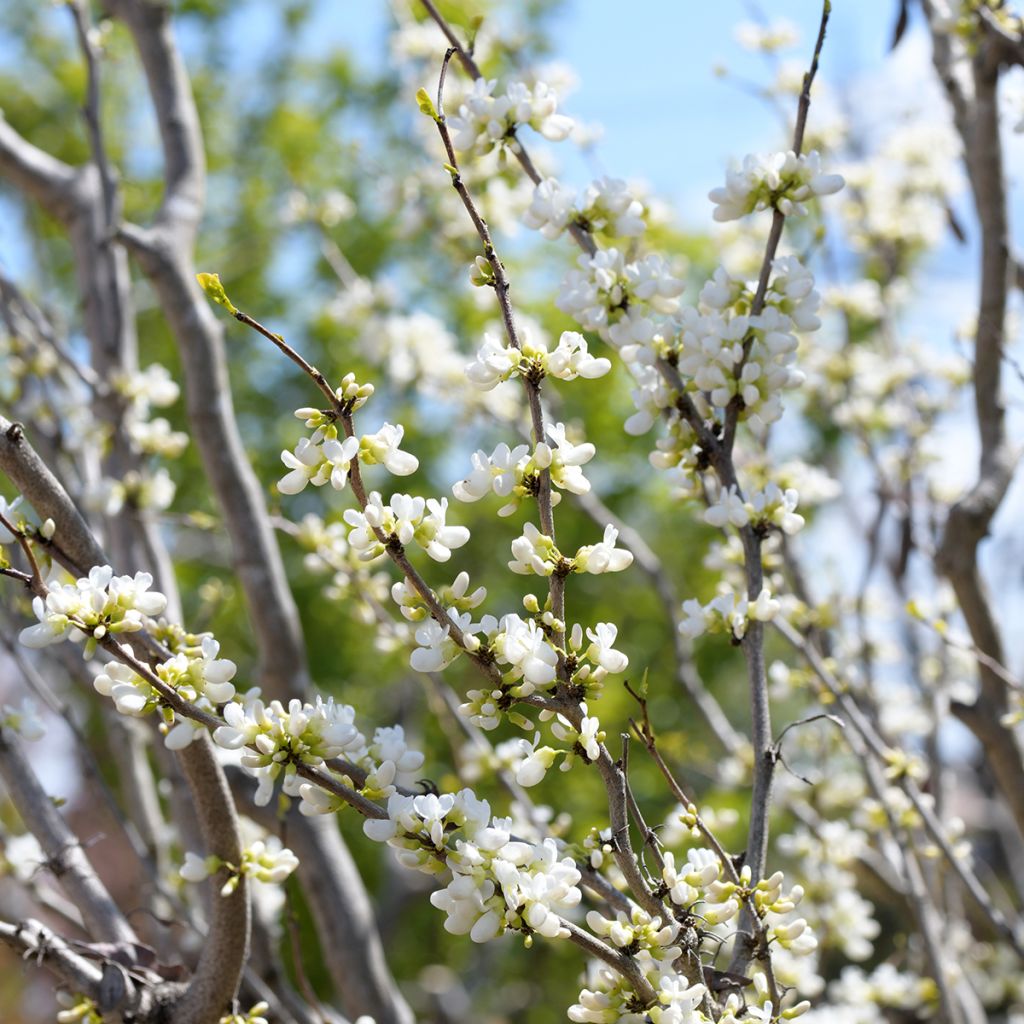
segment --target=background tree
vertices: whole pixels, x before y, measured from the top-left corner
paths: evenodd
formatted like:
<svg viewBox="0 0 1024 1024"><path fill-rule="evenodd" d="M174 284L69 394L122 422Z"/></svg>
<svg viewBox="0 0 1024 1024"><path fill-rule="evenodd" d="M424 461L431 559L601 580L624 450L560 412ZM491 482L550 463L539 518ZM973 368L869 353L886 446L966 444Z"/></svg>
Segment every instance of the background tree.
<svg viewBox="0 0 1024 1024"><path fill-rule="evenodd" d="M554 146L571 132L543 71L551 5L396 4L389 66L370 72L341 50L310 57L317 5L270 5L281 35L264 60L240 59L228 5L112 0L45 11L15 1L2 12L12 51L0 130L0 168L26 253L0 279L5 328L1 466L23 503L2 505L8 688L0 753L6 795L1 936L12 949L8 1017L36 1020L22 984L62 985L66 1019L222 1020L266 1001L269 1020L556 1019L748 1019L1011 1019L1022 1011L1020 684L1006 664L999 599L985 592L978 551L1013 477L1002 382L1011 281L998 86L1021 53L1021 21L1001 3L923 10L953 120L863 139L815 89L828 9L793 81L775 55L792 42L784 28L746 29L777 75L764 92L786 120L778 157L751 157L712 197L720 235L684 234L649 196L606 178L573 196L555 177ZM949 224L980 244L980 298L968 356L906 340L905 295ZM228 749L256 742L251 684L268 700L335 698L267 724L288 785L263 766L259 794ZM972 387L980 448L977 483L953 495L936 445ZM855 526L829 576L819 571L842 484ZM392 501L377 520L369 492L451 495L448 514ZM63 636L57 604L92 634L85 661L67 644L25 652ZM477 803L444 801L466 785L512 820L476 834ZM951 169L961 146L973 215L955 212ZM36 716L18 703L26 686L46 708L51 733L32 747ZM544 957L510 939L482 942L503 929L544 936ZM808 263L821 263L830 282L820 317ZM405 869L366 837L404 847ZM78 790L65 816L46 791ZM40 785L44 763L59 752L64 768ZM520 220L543 238L506 237ZM13 971L19 953L45 971ZM430 813L448 823L427 840Z"/></svg>

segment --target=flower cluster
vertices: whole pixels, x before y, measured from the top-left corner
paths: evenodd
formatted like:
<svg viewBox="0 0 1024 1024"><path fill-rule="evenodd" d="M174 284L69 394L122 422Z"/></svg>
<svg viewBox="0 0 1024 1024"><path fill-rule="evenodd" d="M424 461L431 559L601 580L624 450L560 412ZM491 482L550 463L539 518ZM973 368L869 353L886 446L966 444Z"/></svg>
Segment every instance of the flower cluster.
<svg viewBox="0 0 1024 1024"><path fill-rule="evenodd" d="M483 345L479 348L473 361L466 368L466 376L476 388L487 392L516 374L536 384L547 375L567 382L580 377L594 380L609 372L611 364L608 359L591 355L584 337L577 332L565 331L560 336L557 347L550 353L542 339L534 340L525 333L518 348L510 343L504 344L495 335L485 333Z"/></svg>
<svg viewBox="0 0 1024 1024"><path fill-rule="evenodd" d="M513 559L508 563L511 570L522 575L535 574L541 576L550 576L556 573L582 572L596 575L601 573L622 571L632 565L633 555L628 550L615 547L619 531L609 524L600 543L582 546L572 558L567 558L561 554L550 538L531 523L527 522L522 535L512 542Z"/></svg>
<svg viewBox="0 0 1024 1024"><path fill-rule="evenodd" d="M648 1019L657 1024L704 1024L711 1021L699 1008L706 995L706 987L702 984L691 985L672 968L671 962L665 962L662 970L655 968L646 972L657 995L657 1004L643 1011L631 986L620 976L603 965L593 963L588 973L587 984L581 991L577 1002L568 1008L568 1018L577 1024L613 1024Z"/></svg>
<svg viewBox="0 0 1024 1024"><path fill-rule="evenodd" d="M844 181L841 175L823 173L819 154L815 152L800 156L791 151L758 156L748 155L740 168L728 172L725 186L712 190L708 196L716 206L713 215L716 222L734 220L756 211L774 209L785 215L803 215L807 213L806 203L815 197L833 194L843 187Z"/></svg>
<svg viewBox="0 0 1024 1024"><path fill-rule="evenodd" d="M549 441L539 441L531 455L529 445L520 445L511 449L501 442L490 456L480 449L472 457L473 469L469 476L453 485L453 495L462 502L476 502L492 491L499 496L510 499L497 513L504 517L517 510L522 500L539 492L539 474L547 469L552 484L557 488L577 494L588 493L591 486L580 468L593 458L597 450L590 442L576 443L568 439L565 424L548 422L546 429ZM556 491L552 493L552 507L557 506L562 496Z"/></svg>
<svg viewBox="0 0 1024 1024"><path fill-rule="evenodd" d="M109 635L138 631L144 628L152 616L160 615L168 603L164 595L149 589L154 579L147 573L137 573L133 576L115 576L109 566L93 567L88 576L71 583L51 586L45 597L37 596L33 601L32 608L39 622L22 630L19 636L20 642L28 647L39 648L67 639L78 641L88 638L86 653L90 653L96 642Z"/></svg>
<svg viewBox="0 0 1024 1024"><path fill-rule="evenodd" d="M309 482L319 487L329 482L337 490L343 489L347 483L353 461L358 459L369 465L382 463L388 471L397 476L408 476L418 469L418 459L399 448L405 432L403 426L386 423L375 433L360 437L348 436L339 440L335 423L319 411L305 408L296 411L296 416L305 420L307 425L317 425L313 437L300 439L293 452L283 451L280 458L290 470L278 483L278 490L286 494L300 493Z"/></svg>
<svg viewBox="0 0 1024 1024"><path fill-rule="evenodd" d="M24 698L19 708L6 704L0 705L0 732L17 735L24 740L33 741L40 739L45 735L46 730L43 722L33 701L28 698Z"/></svg>
<svg viewBox="0 0 1024 1024"><path fill-rule="evenodd" d="M187 882L198 883L215 874L224 866L230 873L221 890L221 896L227 896L236 890L241 879L245 876L266 884L280 884L298 867L299 861L295 854L281 843L275 835L263 840L257 840L246 847L242 852L240 865L230 865L213 854L204 858L192 852L187 852L179 874Z"/></svg>
<svg viewBox="0 0 1024 1024"><path fill-rule="evenodd" d="M679 297L684 289L684 282L673 275L668 265L660 256L653 254L631 261L617 248L600 249L592 256L583 253L578 260L578 270L571 271L564 280L556 304L558 308L573 316L585 329L595 331L605 340L617 347L651 343L658 328L649 313L670 314L679 309Z"/></svg>
<svg viewBox="0 0 1024 1024"><path fill-rule="evenodd" d="M768 589L764 588L753 602L744 595L728 588L705 605L694 599L683 602L684 619L680 622L679 629L684 636L693 639L705 633L729 633L736 643L743 639L751 621L770 622L780 610L780 602L772 596Z"/></svg>
<svg viewBox="0 0 1024 1024"><path fill-rule="evenodd" d="M369 496L366 506L362 511L350 509L344 513L345 522L350 526L349 542L363 560L368 561L382 554L388 541L394 539L404 547L415 542L433 559L440 562L450 560L452 549L462 547L469 539L469 530L462 526L449 526L446 521L448 501L400 494L393 494L388 503L384 504L380 492L373 491Z"/></svg>
<svg viewBox="0 0 1024 1024"><path fill-rule="evenodd" d="M249 691L241 701L232 701L223 708L224 725L214 730L213 739L218 745L230 750L243 749L240 762L259 782L255 798L256 804L262 806L269 802L277 778L283 771L287 777L294 776L296 765L317 766L329 759L339 757L357 763L368 755L365 738L354 724L355 713L351 706L336 703L331 697L325 702L319 695L312 705L293 698L286 706L276 700L266 704L260 699L258 691ZM297 788L293 780L289 787Z"/></svg>
<svg viewBox="0 0 1024 1024"><path fill-rule="evenodd" d="M394 847L402 864L435 875L450 869L451 881L431 896L432 904L446 913L445 929L454 934L469 934L473 941L483 943L510 929L524 933L528 942L534 933L553 938L568 935L560 916L580 903L579 873L572 858L559 858L556 842L549 838L535 844L511 838L511 819L491 818L489 804L465 789L456 794L409 796L394 795L389 799L386 819L365 821L363 828L370 838Z"/></svg>
<svg viewBox="0 0 1024 1024"><path fill-rule="evenodd" d="M558 238L568 226L574 225L612 237L633 238L642 235L646 229L643 204L630 192L625 182L605 177L594 182L579 197L574 189L564 186L556 178L547 178L536 185L531 203L523 218L525 224L549 239Z"/></svg>
<svg viewBox="0 0 1024 1024"><path fill-rule="evenodd" d="M215 712L217 706L234 698L235 689L231 681L236 671L235 662L218 657L220 644L210 635L194 638L198 642L181 650L154 667L157 678L184 700L203 711ZM162 699L158 691L127 664L112 660L94 679L94 687L99 693L112 699L118 712L130 716L143 716L160 706ZM176 722L173 713L167 710L165 745L170 749L184 749L204 730L204 726L190 719L179 717ZM130 645L123 645L124 652L134 660L135 654Z"/></svg>
<svg viewBox="0 0 1024 1024"><path fill-rule="evenodd" d="M784 491L774 483L769 483L765 489L752 494L748 501L739 496L738 488L734 485L721 491L717 499L704 513L704 521L711 525L722 528L729 524L738 528L751 524L758 528L776 527L786 534L794 534L804 526L804 518L795 512L799 499L799 493L791 487Z"/></svg>
<svg viewBox="0 0 1024 1024"><path fill-rule="evenodd" d="M873 951L873 941L880 933L880 926L874 915L874 907L857 892L855 871L857 858L866 848L867 836L844 821L824 821L813 833L807 827L798 825L791 833L780 836L778 841L780 850L799 860L801 877L806 880L809 899L806 915L823 945L837 946L848 959L859 961L868 959Z"/></svg>
<svg viewBox="0 0 1024 1024"><path fill-rule="evenodd" d="M495 95L496 80L477 79L455 115L448 119L456 148L476 156L485 155L497 147L513 146L512 138L519 126L528 125L553 142L567 138L573 127L572 119L557 113L558 99L554 91L542 81L531 86L521 81L510 82L503 93Z"/></svg>
<svg viewBox="0 0 1024 1024"><path fill-rule="evenodd" d="M126 506L136 509L147 509L158 513L169 508L176 492L176 486L166 468L161 467L154 470L128 470L121 478L103 477L87 490L84 495L85 504L102 514L109 517L118 515Z"/></svg>

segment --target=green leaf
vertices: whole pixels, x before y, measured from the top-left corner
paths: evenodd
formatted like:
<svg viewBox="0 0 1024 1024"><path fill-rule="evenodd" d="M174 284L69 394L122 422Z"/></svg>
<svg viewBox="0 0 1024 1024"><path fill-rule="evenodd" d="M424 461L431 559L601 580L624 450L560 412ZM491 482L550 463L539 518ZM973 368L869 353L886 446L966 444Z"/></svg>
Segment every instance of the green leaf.
<svg viewBox="0 0 1024 1024"><path fill-rule="evenodd" d="M233 315L237 314L238 310L230 301L217 273L204 273L196 274L197 281L209 299L225 308Z"/></svg>
<svg viewBox="0 0 1024 1024"><path fill-rule="evenodd" d="M427 92L423 87L417 91L416 98L419 109L423 114L430 117L436 122L438 119L438 115L432 100Z"/></svg>

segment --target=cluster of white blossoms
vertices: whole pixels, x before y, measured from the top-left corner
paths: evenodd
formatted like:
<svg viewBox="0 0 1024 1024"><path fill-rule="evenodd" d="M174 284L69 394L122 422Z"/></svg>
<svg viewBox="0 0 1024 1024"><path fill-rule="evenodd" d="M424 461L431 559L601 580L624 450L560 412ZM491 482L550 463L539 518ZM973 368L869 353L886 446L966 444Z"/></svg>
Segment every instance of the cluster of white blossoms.
<svg viewBox="0 0 1024 1024"><path fill-rule="evenodd" d="M531 523L527 521L522 535L514 540L511 547L513 558L508 564L513 572L524 575L533 574L546 577L556 574L566 575L573 572L582 572L596 575L605 573L622 571L632 565L633 555L628 550L614 547L618 537L618 530L610 525L606 527L602 541L596 544L582 546L572 558L564 557L550 538Z"/></svg>
<svg viewBox="0 0 1024 1024"><path fill-rule="evenodd" d="M244 848L240 865L232 865L213 855L202 857L192 852L186 852L184 861L179 871L181 878L188 882L198 883L215 874L224 866L229 870L229 876L221 888L220 896L227 896L236 890L241 878L246 877L267 884L281 884L298 867L299 861L295 854L274 835L255 841Z"/></svg>
<svg viewBox="0 0 1024 1024"><path fill-rule="evenodd" d="M282 451L281 458L290 471L278 483L278 490L286 494L298 494L310 483L319 487L329 482L338 491L346 486L353 462L357 459L368 465L381 464L395 476L408 476L418 469L418 459L400 448L404 435L403 426L386 423L376 432L359 437L349 436L339 439L335 412L305 407L295 411L295 416L315 431L311 437L300 439L292 452ZM337 399L351 412L362 406L373 393L373 385L357 383L350 372L336 390Z"/></svg>
<svg viewBox="0 0 1024 1024"><path fill-rule="evenodd" d="M551 938L568 936L561 917L580 903L580 873L571 857L561 857L553 838L534 843L511 838L511 818L492 818L489 805L466 788L455 794L392 795L388 802L386 819L364 821L363 829L367 836L394 848L402 865L431 874L452 873L448 884L431 895L432 904L446 913L445 929L455 935L469 935L473 941L483 943L511 929L525 934L528 944L533 933Z"/></svg>
<svg viewBox="0 0 1024 1024"><path fill-rule="evenodd" d="M705 633L727 633L735 641L742 641L752 621L769 622L780 612L781 604L767 588L762 589L754 601L750 601L745 593L738 593L729 587L703 606L696 598L685 601L682 608L684 618L680 622L678 631L691 640Z"/></svg>
<svg viewBox="0 0 1024 1024"><path fill-rule="evenodd" d="M67 639L77 642L87 639L86 654L91 654L96 642L109 635L138 631L144 628L152 617L158 615L165 609L167 603L165 595L150 590L153 580L149 573L137 573L133 576L115 576L109 566L93 567L87 577L80 578L73 583L51 585L45 597L34 597L32 607L39 623L21 630L19 641L27 647L40 648Z"/></svg>
<svg viewBox="0 0 1024 1024"><path fill-rule="evenodd" d="M52 375L59 362L57 354L52 348L36 344L26 336L8 330L0 333L0 400L9 403L26 397L22 391L22 382L43 378Z"/></svg>
<svg viewBox="0 0 1024 1024"><path fill-rule="evenodd" d="M558 308L574 317L585 329L595 331L604 340L617 347L651 343L657 330L657 320L652 314L668 315L677 311L685 282L674 275L664 259L654 254L628 261L625 253L615 248L598 250L593 256L582 254L577 261L579 269L568 272L556 301Z"/></svg>
<svg viewBox="0 0 1024 1024"><path fill-rule="evenodd" d="M180 457L188 443L188 436L183 432L173 430L168 420L162 417L150 419L152 407L164 408L173 405L179 397L180 389L164 366L155 363L136 373L120 373L113 378L113 388L128 404L124 421L125 428L136 451L145 455L155 455L172 459Z"/></svg>
<svg viewBox="0 0 1024 1024"><path fill-rule="evenodd" d="M140 371L119 373L111 380L111 387L123 404L121 424L135 454L141 458L138 466L127 471L119 478L103 477L93 482L86 490L84 500L87 505L106 516L117 516L125 506L157 512L166 510L173 502L176 486L165 467L154 468L144 463L145 455L174 460L181 456L188 443L188 434L174 430L166 417L150 418L152 407L168 407L178 400L180 390L167 369L155 363Z"/></svg>
<svg viewBox="0 0 1024 1024"><path fill-rule="evenodd" d="M386 505L378 491L370 494L363 510L349 509L344 512L344 519L351 529L347 540L362 560L369 561L384 553L387 543L393 539L404 547L415 542L433 559L440 562L449 560L453 549L461 547L469 540L470 534L466 527L447 524L448 499L415 497L405 494L393 494Z"/></svg>
<svg viewBox="0 0 1024 1024"><path fill-rule="evenodd" d="M841 820L822 821L813 832L799 824L792 832L781 835L778 840L779 850L799 860L801 877L807 880L808 895L806 915L822 945L838 947L848 959L859 961L868 959L873 951L873 941L880 933L880 926L874 916L874 906L857 891L857 880L854 872L857 858L867 846L867 835Z"/></svg>
<svg viewBox="0 0 1024 1024"><path fill-rule="evenodd" d="M476 79L460 106L457 114L448 118L456 148L475 156L485 155L497 147L514 147L512 136L521 126L528 125L551 141L561 141L568 137L573 127L572 119L558 113L558 97L552 88L542 81L531 86L519 81L510 82L502 93L495 95L496 80Z"/></svg>
<svg viewBox="0 0 1024 1024"><path fill-rule="evenodd" d="M953 198L963 187L963 173L960 161L961 144L950 123L941 119L903 121L871 156L844 163L843 173L850 186L839 208L846 236L852 248L869 255L878 249L899 255L896 273L901 274L907 271L906 260L937 244L949 229L948 211ZM905 290L906 281L897 279L889 285Z"/></svg>
<svg viewBox="0 0 1024 1024"><path fill-rule="evenodd" d="M531 452L530 446L523 444L510 449L504 442L498 444L490 456L480 449L471 457L472 473L453 486L453 494L459 500L468 503L478 501L492 491L499 496L510 500L497 511L500 516L509 516L517 510L524 499L537 496L541 471L548 470L550 480L555 488L577 494L588 493L591 487L581 468L596 455L595 446L589 442L575 443L568 438L566 425L559 423L546 423L546 432L550 442L541 440ZM556 489L551 495L552 508L557 506L562 498Z"/></svg>
<svg viewBox="0 0 1024 1024"><path fill-rule="evenodd" d="M844 185L843 176L836 174L827 174L822 171L818 152L798 155L791 151L763 155L747 155L741 167L728 171L725 186L711 190L709 197L716 207L712 215L716 221L726 221L738 219L750 213L770 209L777 210L786 216L807 214L806 203L814 198L838 192Z"/></svg>
<svg viewBox="0 0 1024 1024"><path fill-rule="evenodd" d="M203 711L215 713L217 706L231 700L236 692L231 680L238 669L232 660L219 658L219 644L210 634L191 638L197 642L184 647L154 668L156 676L183 699ZM96 691L112 699L119 713L137 717L146 715L160 706L162 699L158 691L128 665L113 660L93 679ZM204 726L190 719L173 716L168 710L165 714L165 745L170 749L184 749L204 730ZM122 645L126 654L134 660L135 654L129 645Z"/></svg>
<svg viewBox="0 0 1024 1024"><path fill-rule="evenodd" d="M86 490L82 500L88 507L106 516L117 516L126 506L158 512L165 511L172 504L176 491L176 486L166 468L160 466L154 470L129 470L120 478L102 477Z"/></svg>
<svg viewBox="0 0 1024 1024"><path fill-rule="evenodd" d="M328 759L342 757L355 764L367 755L366 739L354 724L355 713L351 706L337 703L331 698L325 701L319 695L312 704L293 698L286 706L277 700L265 704L257 690L249 690L241 700L228 703L221 714L226 724L214 730L213 739L221 748L242 750L241 765L259 780L254 802L261 807L269 802L277 778L283 771L288 778L294 776L296 765L318 766ZM292 781L290 789L295 790L298 784Z"/></svg>
<svg viewBox="0 0 1024 1024"><path fill-rule="evenodd" d="M377 730L370 743L355 725L352 707L317 697L313 704L294 699L286 706L277 700L264 704L257 689L235 698L235 662L219 657L219 645L213 637L182 634L175 651L150 669L158 680L197 710L221 717L224 724L213 730L213 741L226 750L241 750L241 765L259 781L255 802L263 806L270 800L276 780L283 772L288 795L300 796L296 765L319 766L332 758L344 758L358 774L357 787L371 798L384 798L413 777L424 761L422 753L409 749L401 726ZM165 595L149 590L152 579L148 574L115 577L109 567L98 567L74 583L52 586L45 598L37 597L32 605L40 623L22 630L20 638L29 647L41 647L66 639L87 639L87 656L102 637L143 630L160 632L153 618L167 607ZM172 749L182 749L192 742L204 727L192 719L171 710L157 686L144 677L132 647L120 645L125 660L110 661L93 679L96 690L112 699L119 713L136 717L160 710L164 717L165 744ZM318 804L316 796L302 800L304 813L324 813L341 805L325 794Z"/></svg>
<svg viewBox="0 0 1024 1024"><path fill-rule="evenodd" d="M657 1003L649 1008L644 1008L628 982L605 966L596 962L590 963L587 978L587 986L582 989L576 1002L568 1008L568 1018L577 1024L631 1024L647 1019L657 1024L710 1024L710 1019L699 1008L706 995L706 987L702 984L690 985L683 976L677 974L670 961L664 963L663 973L651 972L650 980L657 995Z"/></svg>
<svg viewBox="0 0 1024 1024"><path fill-rule="evenodd" d="M485 334L483 344L478 350L474 360L466 368L466 376L475 387L486 391L517 375L536 384L547 375L567 382L580 377L594 380L609 372L612 363L606 358L593 356L589 351L585 338L577 332L565 331L560 335L557 347L553 351L549 351L542 338L534 339L527 333L520 340L521 347L517 348L510 343L504 343L492 334Z"/></svg>
<svg viewBox="0 0 1024 1024"><path fill-rule="evenodd" d="M612 237L634 238L643 234L646 229L643 204L632 194L624 181L605 177L590 184L580 196L574 189L561 183L555 178L549 176L535 187L531 203L523 218L525 225L539 231L545 238L556 239L571 225Z"/></svg>
<svg viewBox="0 0 1024 1024"><path fill-rule="evenodd" d="M804 518L795 512L799 499L797 489L789 488L784 491L775 483L769 483L765 489L754 493L746 500L740 496L736 485L721 490L717 498L704 512L704 520L710 525L723 528L730 524L738 529L751 524L758 528L775 527L792 536L804 526Z"/></svg>
<svg viewBox="0 0 1024 1024"><path fill-rule="evenodd" d="M395 793L396 787L413 781L415 771L422 767L424 756L408 746L403 729L399 726L376 729L371 742L356 726L354 708L319 696L311 703L293 699L285 706L279 700L264 704L257 691L250 691L240 700L225 705L222 715L226 724L214 731L213 739L221 748L242 750L241 765L259 781L254 803L261 806L269 802L277 778L284 773L283 789L288 796L302 796L301 812L310 815L332 813L344 804L325 790L303 782L296 774L296 765L317 767L337 757L348 763L356 777L340 776L348 788L356 788L374 800Z"/></svg>
<svg viewBox="0 0 1024 1024"><path fill-rule="evenodd" d="M470 577L464 570L456 576L452 584L440 587L433 594L443 607L458 614L472 611L482 604L487 594L486 588L478 587L469 591ZM404 579L393 584L391 588L391 596L405 618L411 622L421 622L429 616L430 612L426 602L416 589Z"/></svg>

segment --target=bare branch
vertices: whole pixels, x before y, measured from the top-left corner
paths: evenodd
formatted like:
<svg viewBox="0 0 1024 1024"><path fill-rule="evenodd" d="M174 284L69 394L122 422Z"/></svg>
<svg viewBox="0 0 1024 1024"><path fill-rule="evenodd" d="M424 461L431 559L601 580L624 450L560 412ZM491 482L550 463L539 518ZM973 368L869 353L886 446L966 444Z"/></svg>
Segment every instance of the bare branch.
<svg viewBox="0 0 1024 1024"><path fill-rule="evenodd" d="M164 154L165 195L153 228L122 227L118 234L152 282L182 356L188 416L209 482L220 506L231 543L234 567L244 592L260 659L260 683L270 695L286 698L309 689L306 654L296 607L286 581L280 552L270 526L262 490L248 460L236 425L223 345L223 332L194 279L193 246L203 204L205 165L200 126L185 67L173 39L166 5L152 0L113 0L110 10L129 27L144 68L160 130Z"/></svg>
<svg viewBox="0 0 1024 1024"><path fill-rule="evenodd" d="M107 565L109 561L77 508L63 487L32 447L21 424L11 422L0 415L0 468L34 508L41 519L52 519L56 527L51 547L54 557L72 571L84 576L92 565Z"/></svg>
<svg viewBox="0 0 1024 1024"><path fill-rule="evenodd" d="M74 193L77 177L75 169L28 142L0 115L0 174L12 182L18 189L31 196L56 219L66 223L74 207Z"/></svg>
<svg viewBox="0 0 1024 1024"><path fill-rule="evenodd" d="M97 1000L103 973L96 964L75 952L66 941L57 935L39 921L29 919L16 924L0 920L0 941L20 954L23 958L47 969L76 992Z"/></svg>
<svg viewBox="0 0 1024 1024"><path fill-rule="evenodd" d="M250 923L250 910L247 878L241 877L236 888L227 896L220 894L219 889L232 876L229 867L221 867L213 877L211 910L209 928L198 964L185 992L175 1010L175 1020L187 1024L204 1024L227 1012L236 994L248 952ZM223 772L216 758L211 739L202 733L179 754L179 762L191 792L208 854L216 856L227 865L234 865L235 869L241 864L242 851L235 806Z"/></svg>
<svg viewBox="0 0 1024 1024"><path fill-rule="evenodd" d="M59 813L51 798L43 789L18 743L4 731L0 729L0 772L9 796L27 828L37 839L47 858L48 866L67 894L79 908L91 936L98 940L133 943L137 939L134 931L88 861L81 844Z"/></svg>

